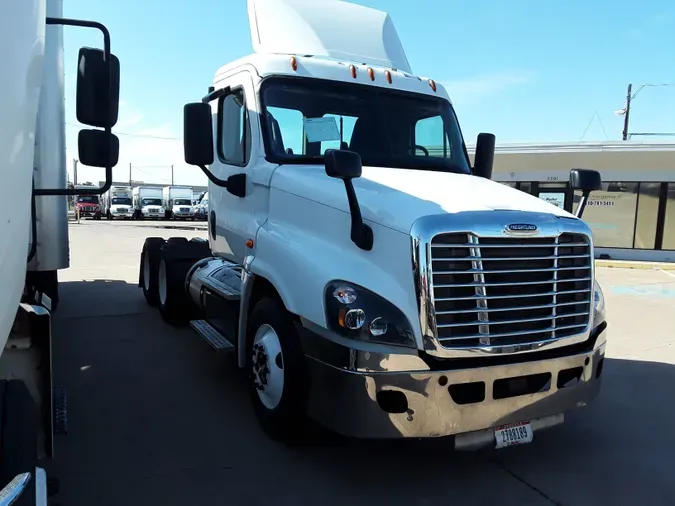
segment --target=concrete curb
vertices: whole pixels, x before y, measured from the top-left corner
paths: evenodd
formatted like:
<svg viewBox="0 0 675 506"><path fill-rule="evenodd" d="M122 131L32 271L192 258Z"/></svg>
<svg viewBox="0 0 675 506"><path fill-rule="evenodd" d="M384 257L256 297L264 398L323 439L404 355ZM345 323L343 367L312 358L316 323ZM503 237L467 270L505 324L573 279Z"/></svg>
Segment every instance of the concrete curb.
<svg viewBox="0 0 675 506"><path fill-rule="evenodd" d="M598 267L632 269L643 270L652 270L675 271L675 263L657 262L626 261L618 260L604 260L596 259L595 262L596 267Z"/></svg>

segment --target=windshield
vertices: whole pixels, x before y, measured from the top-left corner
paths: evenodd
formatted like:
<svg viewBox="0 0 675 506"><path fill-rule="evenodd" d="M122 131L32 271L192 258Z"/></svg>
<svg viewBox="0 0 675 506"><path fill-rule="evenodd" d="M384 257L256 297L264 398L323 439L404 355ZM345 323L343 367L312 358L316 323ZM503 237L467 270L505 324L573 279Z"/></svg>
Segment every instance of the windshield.
<svg viewBox="0 0 675 506"><path fill-rule="evenodd" d="M98 196L79 196L77 200L78 203L97 204L98 204Z"/></svg>
<svg viewBox="0 0 675 506"><path fill-rule="evenodd" d="M364 165L448 171L469 174L470 170L461 134L455 114L448 100L421 94L383 89L378 87L313 79L281 78L265 79L261 95L265 112L265 139L268 158L276 163L321 163L324 152L328 149L349 149L360 154Z"/></svg>
<svg viewBox="0 0 675 506"><path fill-rule="evenodd" d="M116 198L112 198L111 203L113 205L131 205L131 200L130 198L122 197L114 197Z"/></svg>
<svg viewBox="0 0 675 506"><path fill-rule="evenodd" d="M157 198L143 198L141 201L143 206L151 206L149 205L161 206L161 199Z"/></svg>
<svg viewBox="0 0 675 506"><path fill-rule="evenodd" d="M188 206L192 205L192 203L190 199L175 199L174 201L174 205L188 205Z"/></svg>

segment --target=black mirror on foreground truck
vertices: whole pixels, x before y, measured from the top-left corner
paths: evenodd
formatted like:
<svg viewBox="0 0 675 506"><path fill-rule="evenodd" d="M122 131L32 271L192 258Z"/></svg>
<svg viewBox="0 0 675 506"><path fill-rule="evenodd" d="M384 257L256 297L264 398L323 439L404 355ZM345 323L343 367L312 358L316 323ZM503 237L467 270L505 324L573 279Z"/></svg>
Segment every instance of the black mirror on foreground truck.
<svg viewBox="0 0 675 506"><path fill-rule="evenodd" d="M495 150L496 138L494 134L488 133L478 133L474 157L474 163L473 174L490 180L492 174Z"/></svg>
<svg viewBox="0 0 675 506"><path fill-rule="evenodd" d="M206 103L198 102L200 103L189 103L184 106L184 157L187 164L199 166L205 166L210 165L214 162L213 131L211 106Z"/></svg>
<svg viewBox="0 0 675 506"><path fill-rule="evenodd" d="M199 166L210 181L217 186L227 189L229 193L241 198L246 197L246 173L230 175L226 180L218 179L206 166L214 163L213 130L211 107L208 102L187 103L184 107L184 127L183 131L184 147L184 158L187 164Z"/></svg>
<svg viewBox="0 0 675 506"><path fill-rule="evenodd" d="M119 140L117 136L111 133L109 134L104 131L90 129L92 130L81 130L78 135L78 150L79 162L85 165L95 167L113 167L118 163L119 153Z"/></svg>
<svg viewBox="0 0 675 506"><path fill-rule="evenodd" d="M110 53L110 65L106 62L103 50L90 48L80 48L78 59L76 98L76 115L79 122L85 125L102 128L108 127L112 128L117 122L118 118L120 85L120 64L118 58Z"/></svg>
<svg viewBox="0 0 675 506"><path fill-rule="evenodd" d="M360 248L367 251L371 250L373 245L373 232L370 226L364 223L362 217L357 197L352 183L352 179L361 177L362 173L362 162L359 154L351 151L343 150L327 149L324 154L325 164L325 171L328 176L333 178L342 179L344 183L347 195L351 217L351 240Z"/></svg>
<svg viewBox="0 0 675 506"><path fill-rule="evenodd" d="M572 169L570 172L570 186L572 190L578 190L582 192L582 196L576 211L576 216L580 218L582 217L589 196L592 191L600 190L602 187L602 179L600 174L597 170L581 169Z"/></svg>

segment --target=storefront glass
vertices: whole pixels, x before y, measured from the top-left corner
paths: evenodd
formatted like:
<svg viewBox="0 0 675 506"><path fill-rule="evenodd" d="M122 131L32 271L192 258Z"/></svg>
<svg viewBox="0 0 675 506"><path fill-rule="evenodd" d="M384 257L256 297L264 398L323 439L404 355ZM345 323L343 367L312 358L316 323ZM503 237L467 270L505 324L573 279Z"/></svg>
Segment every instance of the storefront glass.
<svg viewBox="0 0 675 506"><path fill-rule="evenodd" d="M620 248L633 248L637 201L638 183L607 182L602 184L602 190L596 191L591 194L583 215L583 219L591 228L595 247ZM580 192L575 192L574 203L575 212L581 196Z"/></svg>
<svg viewBox="0 0 675 506"><path fill-rule="evenodd" d="M669 183L668 186L666 206L666 213L664 225L662 249L667 250L675 250L675 183Z"/></svg>
<svg viewBox="0 0 675 506"><path fill-rule="evenodd" d="M661 183L640 183L639 190L637 217L635 229L634 248L641 249L653 249L655 245L658 216L658 211Z"/></svg>

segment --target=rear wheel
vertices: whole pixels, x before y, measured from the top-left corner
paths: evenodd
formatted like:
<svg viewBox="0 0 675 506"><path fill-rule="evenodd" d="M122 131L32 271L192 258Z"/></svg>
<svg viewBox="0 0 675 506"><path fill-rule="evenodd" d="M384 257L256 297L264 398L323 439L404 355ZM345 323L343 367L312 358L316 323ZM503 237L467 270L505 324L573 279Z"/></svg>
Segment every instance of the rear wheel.
<svg viewBox="0 0 675 506"><path fill-rule="evenodd" d="M158 301L158 292L157 282L159 261L160 255L160 251L165 242L164 238L154 237L146 238L141 254L140 264L139 284L142 288L147 303L152 306L156 305Z"/></svg>
<svg viewBox="0 0 675 506"><path fill-rule="evenodd" d="M309 377L302 347L291 316L286 310L281 302L273 298L263 298L256 304L249 317L246 354L247 358L248 387L256 415L264 431L273 439L288 444L296 444L304 442L308 429L306 407L309 388Z"/></svg>
<svg viewBox="0 0 675 506"><path fill-rule="evenodd" d="M182 237L169 239L161 249L158 265L158 308L163 319L171 325L181 325L196 317L198 312L196 307L190 299L186 291L185 281L188 272L195 262L210 256L210 250L206 241L188 240Z"/></svg>

